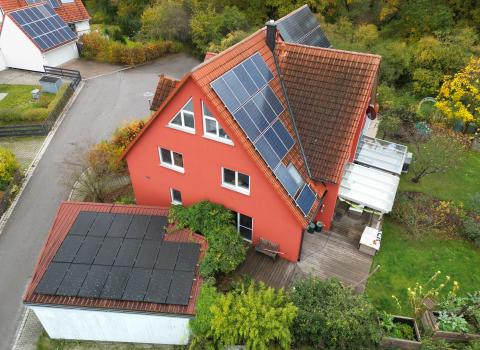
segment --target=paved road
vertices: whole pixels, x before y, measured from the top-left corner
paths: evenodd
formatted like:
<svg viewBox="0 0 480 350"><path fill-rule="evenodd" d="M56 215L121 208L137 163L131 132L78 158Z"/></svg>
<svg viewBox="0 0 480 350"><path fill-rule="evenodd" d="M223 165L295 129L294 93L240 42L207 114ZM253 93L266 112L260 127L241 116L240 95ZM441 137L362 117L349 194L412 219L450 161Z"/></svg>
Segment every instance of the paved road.
<svg viewBox="0 0 480 350"><path fill-rule="evenodd" d="M109 137L113 130L123 121L148 115L148 104L143 94L147 91L154 91L159 74L164 73L169 76L179 78L199 62L183 55L175 55L137 68L86 81L84 88L73 105L46 151L0 237L0 349L10 349L22 312L21 296L32 273L35 262L60 202L66 198L69 192L62 180L62 163L69 158L78 145L83 146Z"/></svg>

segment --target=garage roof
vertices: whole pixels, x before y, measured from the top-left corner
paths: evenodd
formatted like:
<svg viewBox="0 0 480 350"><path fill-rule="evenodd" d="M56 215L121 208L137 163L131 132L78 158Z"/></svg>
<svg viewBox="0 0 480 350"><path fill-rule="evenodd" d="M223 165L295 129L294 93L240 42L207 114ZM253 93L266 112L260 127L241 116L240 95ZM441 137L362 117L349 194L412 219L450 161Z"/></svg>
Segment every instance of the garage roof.
<svg viewBox="0 0 480 350"><path fill-rule="evenodd" d="M124 309L180 314L193 314L195 302L201 280L198 274L198 263L206 242L201 236L193 235L187 231L165 236L165 228L168 224L167 215L169 210L150 207L83 203L63 203L60 208L57 217L43 249L25 298L25 302L30 303L70 305Z"/></svg>
<svg viewBox="0 0 480 350"><path fill-rule="evenodd" d="M384 213L391 212L399 183L399 177L380 170L349 162L346 166L344 175L341 182L338 196L343 199L378 211Z"/></svg>

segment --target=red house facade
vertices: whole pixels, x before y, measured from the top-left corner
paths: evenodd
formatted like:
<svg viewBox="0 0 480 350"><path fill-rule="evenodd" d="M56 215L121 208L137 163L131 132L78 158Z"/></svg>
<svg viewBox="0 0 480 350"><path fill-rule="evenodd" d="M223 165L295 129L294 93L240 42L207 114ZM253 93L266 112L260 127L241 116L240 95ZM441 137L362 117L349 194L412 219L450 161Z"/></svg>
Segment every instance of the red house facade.
<svg viewBox="0 0 480 350"><path fill-rule="evenodd" d="M322 221L326 229L330 227L344 166L352 160L365 122L367 108L373 101L380 60L379 56L347 52L323 47L326 40L314 42L289 42L288 28L295 20L295 15L309 7L303 7L275 23L271 23L236 45L216 55L212 55L178 82L161 76L152 106L155 112L145 127L124 154L127 162L137 203L141 205L167 206L173 204L191 205L204 199L221 204L235 212L237 228L244 238L255 244L261 238L277 243L282 257L292 261L300 259L303 233L309 222Z"/></svg>

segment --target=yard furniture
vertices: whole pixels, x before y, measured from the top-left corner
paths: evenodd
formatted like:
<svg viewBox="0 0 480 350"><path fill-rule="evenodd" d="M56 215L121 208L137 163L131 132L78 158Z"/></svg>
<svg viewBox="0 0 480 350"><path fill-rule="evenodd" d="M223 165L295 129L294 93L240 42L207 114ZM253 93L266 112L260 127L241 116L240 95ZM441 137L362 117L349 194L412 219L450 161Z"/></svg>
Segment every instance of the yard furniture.
<svg viewBox="0 0 480 350"><path fill-rule="evenodd" d="M381 236L381 232L374 228L366 226L362 234L359 244L359 250L369 255L374 256L380 248Z"/></svg>
<svg viewBox="0 0 480 350"><path fill-rule="evenodd" d="M264 254L270 257L274 260L276 260L276 257L281 253L279 250L279 244L270 241L262 238L260 238L256 246L255 245L255 250L260 253Z"/></svg>

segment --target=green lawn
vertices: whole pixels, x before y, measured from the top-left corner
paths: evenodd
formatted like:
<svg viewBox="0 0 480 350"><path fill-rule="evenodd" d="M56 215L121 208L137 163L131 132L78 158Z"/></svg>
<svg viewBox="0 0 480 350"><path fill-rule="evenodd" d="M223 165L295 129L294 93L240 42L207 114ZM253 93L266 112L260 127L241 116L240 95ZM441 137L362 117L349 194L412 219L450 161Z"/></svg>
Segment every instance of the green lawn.
<svg viewBox="0 0 480 350"><path fill-rule="evenodd" d="M431 234L419 239L415 239L406 232L405 228L387 217L383 227L382 247L372 266L380 265L382 267L368 281L366 293L378 308L398 313L392 294L397 296L405 309L404 313L408 312L406 288L414 286L416 282L425 283L437 270L441 271L443 276L449 275L460 283L460 293L465 293L480 289L480 250L462 239L452 240L443 240ZM444 174L436 174L425 177L420 184L414 184L409 181L410 176L402 176L399 191L420 191L445 200L463 201L466 206L471 205L470 200L473 193L480 192L480 153L468 151L465 160L456 170L451 170Z"/></svg>

